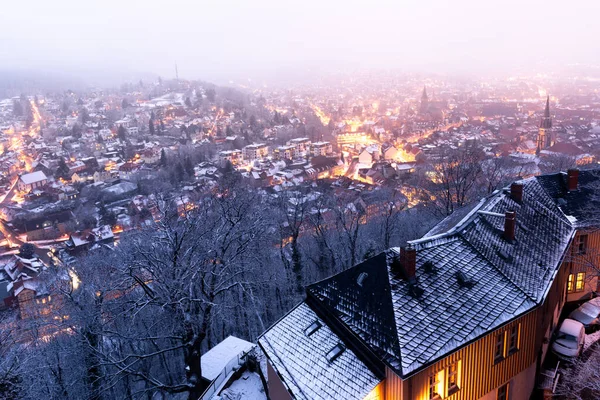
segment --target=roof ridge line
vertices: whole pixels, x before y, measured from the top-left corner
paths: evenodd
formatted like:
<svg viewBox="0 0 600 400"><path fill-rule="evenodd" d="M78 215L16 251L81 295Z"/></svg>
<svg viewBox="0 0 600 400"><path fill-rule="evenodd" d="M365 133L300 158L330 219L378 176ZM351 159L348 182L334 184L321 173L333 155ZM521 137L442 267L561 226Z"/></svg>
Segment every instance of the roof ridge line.
<svg viewBox="0 0 600 400"><path fill-rule="evenodd" d="M416 245L443 238L451 236L458 233L470 220L481 208L485 203L491 196L494 196L498 193L493 193L488 196L481 198L476 206L474 206L472 210L456 224L452 228L445 232L435 235L412 240L407 242L407 244Z"/></svg>

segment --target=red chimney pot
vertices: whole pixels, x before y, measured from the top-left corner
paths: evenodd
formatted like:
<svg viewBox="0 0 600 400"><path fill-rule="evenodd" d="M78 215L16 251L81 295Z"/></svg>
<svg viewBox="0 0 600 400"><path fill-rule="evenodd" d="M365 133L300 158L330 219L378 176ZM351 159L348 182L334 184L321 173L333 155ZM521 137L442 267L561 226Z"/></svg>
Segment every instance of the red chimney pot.
<svg viewBox="0 0 600 400"><path fill-rule="evenodd" d="M578 182L579 170L577 169L569 169L567 172L567 185L568 191L574 191L578 189Z"/></svg>
<svg viewBox="0 0 600 400"><path fill-rule="evenodd" d="M511 242L515 240L516 215L516 211L506 211L505 214L504 237L507 240Z"/></svg>
<svg viewBox="0 0 600 400"><path fill-rule="evenodd" d="M512 183L510 189L511 198L515 201L521 203L523 199L523 184L519 183Z"/></svg>
<svg viewBox="0 0 600 400"><path fill-rule="evenodd" d="M401 264L407 279L410 281L415 279L416 273L416 249L410 245L400 249L400 258Z"/></svg>

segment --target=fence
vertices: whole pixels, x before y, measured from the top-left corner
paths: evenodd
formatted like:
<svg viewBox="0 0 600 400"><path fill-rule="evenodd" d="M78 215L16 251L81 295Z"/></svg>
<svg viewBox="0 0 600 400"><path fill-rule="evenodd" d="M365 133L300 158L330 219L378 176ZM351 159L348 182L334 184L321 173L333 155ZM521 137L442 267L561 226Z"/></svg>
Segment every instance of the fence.
<svg viewBox="0 0 600 400"><path fill-rule="evenodd" d="M198 400L209 400L215 395L217 391L229 376L241 366L249 353L253 352L256 348L253 348L247 351L239 353L236 357L232 358L221 371L218 375L211 383Z"/></svg>

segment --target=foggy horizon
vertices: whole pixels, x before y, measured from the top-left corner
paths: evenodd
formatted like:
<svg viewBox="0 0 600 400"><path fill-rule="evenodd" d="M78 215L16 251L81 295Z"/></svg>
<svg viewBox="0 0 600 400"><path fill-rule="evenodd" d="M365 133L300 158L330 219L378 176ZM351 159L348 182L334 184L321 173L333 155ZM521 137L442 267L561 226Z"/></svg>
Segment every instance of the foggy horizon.
<svg viewBox="0 0 600 400"><path fill-rule="evenodd" d="M0 20L0 55L3 69L74 72L84 77L90 73L119 71L122 75L153 74L169 78L175 76L175 63L182 78L212 80L225 83L229 80L292 78L341 70L390 69L412 72L460 74L496 74L524 68L545 71L576 63L594 64L599 62L600 46L594 39L600 30L594 23L595 11L600 11L600 5L590 0L570 2L558 6L539 1L518 2L513 0L494 5L473 0L443 1L410 1L399 4L389 1L366 4L357 1L325 2L310 1L294 4L269 0L246 2L227 1L205 4L176 0L160 7L141 1L120 2L112 0L91 4L68 0L51 2L14 2L5 5Z"/></svg>

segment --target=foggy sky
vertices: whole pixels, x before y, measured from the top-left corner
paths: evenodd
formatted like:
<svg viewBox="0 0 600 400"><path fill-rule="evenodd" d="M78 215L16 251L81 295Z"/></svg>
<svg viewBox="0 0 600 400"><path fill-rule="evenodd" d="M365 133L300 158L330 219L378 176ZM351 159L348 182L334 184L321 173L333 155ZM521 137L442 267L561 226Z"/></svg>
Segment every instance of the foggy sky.
<svg viewBox="0 0 600 400"><path fill-rule="evenodd" d="M267 77L295 70L325 71L366 68L400 68L408 71L447 72L495 72L512 67L558 67L570 63L600 63L599 0L454 0L397 0L393 1L313 0L292 1L256 0L162 0L3 0L0 6L0 66L6 68L43 68L59 70L120 70L156 73L165 77L173 77L175 61L181 77L214 80Z"/></svg>

